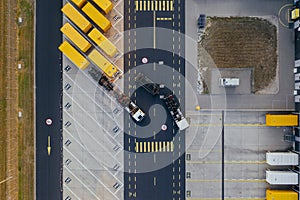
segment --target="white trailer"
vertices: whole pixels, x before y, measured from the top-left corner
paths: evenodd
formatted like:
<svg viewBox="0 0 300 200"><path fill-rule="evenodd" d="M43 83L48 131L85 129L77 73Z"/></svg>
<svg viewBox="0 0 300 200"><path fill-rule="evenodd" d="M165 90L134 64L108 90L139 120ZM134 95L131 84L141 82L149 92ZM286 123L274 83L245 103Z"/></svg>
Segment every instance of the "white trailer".
<svg viewBox="0 0 300 200"><path fill-rule="evenodd" d="M294 166L298 165L298 158L299 158L298 154L291 152L267 152L266 154L266 158L267 164L271 165L272 166L286 166L290 165Z"/></svg>
<svg viewBox="0 0 300 200"><path fill-rule="evenodd" d="M269 184L276 185L297 185L298 183L298 174L294 172L290 171L273 171L267 170L266 173L266 180Z"/></svg>

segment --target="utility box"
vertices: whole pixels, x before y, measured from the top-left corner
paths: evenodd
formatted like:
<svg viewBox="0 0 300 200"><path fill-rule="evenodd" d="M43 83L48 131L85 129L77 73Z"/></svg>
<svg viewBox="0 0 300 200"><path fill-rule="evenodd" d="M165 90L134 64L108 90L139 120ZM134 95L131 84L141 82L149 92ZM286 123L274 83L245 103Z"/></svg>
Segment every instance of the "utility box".
<svg viewBox="0 0 300 200"><path fill-rule="evenodd" d="M272 166L285 166L290 165L294 166L298 165L298 158L299 158L298 154L290 152L267 152L266 154L266 158L267 164L271 165Z"/></svg>
<svg viewBox="0 0 300 200"><path fill-rule="evenodd" d="M276 185L297 185L298 183L298 174L294 172L290 171L273 171L267 170L266 173L266 180L269 184Z"/></svg>
<svg viewBox="0 0 300 200"><path fill-rule="evenodd" d="M290 190L271 190L267 189L266 192L266 200L298 200L298 193L294 191Z"/></svg>
<svg viewBox="0 0 300 200"><path fill-rule="evenodd" d="M219 81L219 85L225 87L234 87L239 86L239 78L220 78Z"/></svg>

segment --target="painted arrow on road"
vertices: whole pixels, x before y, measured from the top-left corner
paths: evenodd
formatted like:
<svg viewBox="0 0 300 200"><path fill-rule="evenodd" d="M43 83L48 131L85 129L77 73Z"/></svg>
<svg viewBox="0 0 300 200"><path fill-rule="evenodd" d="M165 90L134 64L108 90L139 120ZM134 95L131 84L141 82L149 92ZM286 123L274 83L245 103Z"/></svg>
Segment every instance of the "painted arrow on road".
<svg viewBox="0 0 300 200"><path fill-rule="evenodd" d="M48 145L47 149L48 153L48 156L50 156L51 152L50 137L50 136L48 136Z"/></svg>

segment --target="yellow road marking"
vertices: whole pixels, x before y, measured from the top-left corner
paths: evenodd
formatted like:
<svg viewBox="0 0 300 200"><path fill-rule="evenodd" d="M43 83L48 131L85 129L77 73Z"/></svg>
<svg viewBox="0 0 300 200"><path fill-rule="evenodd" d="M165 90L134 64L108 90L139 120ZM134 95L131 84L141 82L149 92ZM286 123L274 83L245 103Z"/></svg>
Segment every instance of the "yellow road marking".
<svg viewBox="0 0 300 200"><path fill-rule="evenodd" d="M167 152L171 151L170 150L170 142L168 140L166 144Z"/></svg>
<svg viewBox="0 0 300 200"><path fill-rule="evenodd" d="M155 152L158 152L158 142L156 140L155 145Z"/></svg>
<svg viewBox="0 0 300 200"><path fill-rule="evenodd" d="M155 1L155 10L153 11L157 11L158 9L158 3L159 2Z"/></svg>
<svg viewBox="0 0 300 200"><path fill-rule="evenodd" d="M159 11L163 10L162 9L161 7L162 7L161 1L159 1Z"/></svg>
<svg viewBox="0 0 300 200"><path fill-rule="evenodd" d="M266 180L264 179L225 179L224 182L266 182ZM190 182L219 182L223 181L221 179L211 180L206 180L192 179L188 179L185 181Z"/></svg>
<svg viewBox="0 0 300 200"><path fill-rule="evenodd" d="M138 153L139 152L138 143L137 141L135 144L135 151Z"/></svg>
<svg viewBox="0 0 300 200"><path fill-rule="evenodd" d="M173 0L171 0L170 3L170 11L174 11Z"/></svg>
<svg viewBox="0 0 300 200"><path fill-rule="evenodd" d="M163 152L167 151L166 150L166 145L164 140L163 142Z"/></svg>
<svg viewBox="0 0 300 200"><path fill-rule="evenodd" d="M143 1L144 5L144 11L148 10L147 9L147 5L145 0Z"/></svg>
<svg viewBox="0 0 300 200"><path fill-rule="evenodd" d="M166 10L169 11L169 1L166 1Z"/></svg>
<svg viewBox="0 0 300 200"><path fill-rule="evenodd" d="M151 152L151 149L150 142L148 142L148 152Z"/></svg>
<svg viewBox="0 0 300 200"><path fill-rule="evenodd" d="M135 1L135 10L138 11L139 9L139 1Z"/></svg>
<svg viewBox="0 0 300 200"><path fill-rule="evenodd" d="M171 152L175 151L174 150L174 145L172 141L170 144L171 148Z"/></svg>
<svg viewBox="0 0 300 200"><path fill-rule="evenodd" d="M152 150L153 153L155 151L154 146L154 142L151 142Z"/></svg>
<svg viewBox="0 0 300 200"><path fill-rule="evenodd" d="M164 12L165 10L165 3L167 2L163 1L163 5L162 6Z"/></svg>

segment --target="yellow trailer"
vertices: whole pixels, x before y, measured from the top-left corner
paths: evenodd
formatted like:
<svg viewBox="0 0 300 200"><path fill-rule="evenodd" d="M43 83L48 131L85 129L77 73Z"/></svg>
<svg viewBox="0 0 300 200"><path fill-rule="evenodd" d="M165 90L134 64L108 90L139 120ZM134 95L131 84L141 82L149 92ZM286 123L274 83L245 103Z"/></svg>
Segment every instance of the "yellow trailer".
<svg viewBox="0 0 300 200"><path fill-rule="evenodd" d="M81 54L70 44L66 41L65 41L59 46L59 50L67 57L79 68L83 70L84 69L90 64L88 60Z"/></svg>
<svg viewBox="0 0 300 200"><path fill-rule="evenodd" d="M286 190L271 190L267 189L266 192L266 200L298 200L298 193L294 191Z"/></svg>
<svg viewBox="0 0 300 200"><path fill-rule="evenodd" d="M86 52L91 46L91 45L79 32L68 23L67 23L60 29L62 33L68 37L81 51Z"/></svg>
<svg viewBox="0 0 300 200"><path fill-rule="evenodd" d="M291 17L293 20L297 20L295 19L299 18L299 8L295 8L292 12L291 15Z"/></svg>
<svg viewBox="0 0 300 200"><path fill-rule="evenodd" d="M95 49L93 49L88 56L107 76L112 79L118 76L120 73L119 69L112 64L100 53Z"/></svg>
<svg viewBox="0 0 300 200"><path fill-rule="evenodd" d="M100 31L95 28L87 35L105 52L105 53L111 57L112 57L116 54L117 50L116 46L109 41Z"/></svg>
<svg viewBox="0 0 300 200"><path fill-rule="evenodd" d="M113 6L112 2L109 0L92 0L107 14L112 10Z"/></svg>
<svg viewBox="0 0 300 200"><path fill-rule="evenodd" d="M72 0L73 3L80 8L86 3L86 0Z"/></svg>
<svg viewBox="0 0 300 200"><path fill-rule="evenodd" d="M292 114L266 114L266 126L298 126L298 115Z"/></svg>
<svg viewBox="0 0 300 200"><path fill-rule="evenodd" d="M85 33L92 27L92 24L78 11L69 3L68 3L60 10L72 21Z"/></svg>
<svg viewBox="0 0 300 200"><path fill-rule="evenodd" d="M82 9L83 12L91 19L105 32L107 32L111 27L112 26L110 21L97 10L92 4L88 2Z"/></svg>

